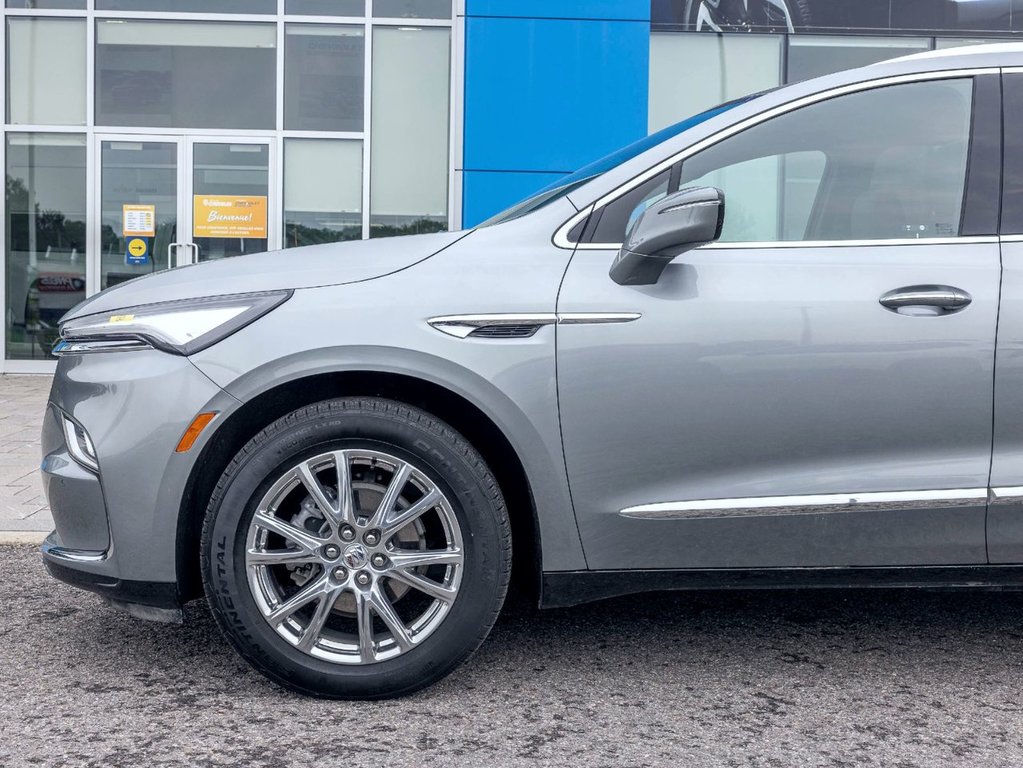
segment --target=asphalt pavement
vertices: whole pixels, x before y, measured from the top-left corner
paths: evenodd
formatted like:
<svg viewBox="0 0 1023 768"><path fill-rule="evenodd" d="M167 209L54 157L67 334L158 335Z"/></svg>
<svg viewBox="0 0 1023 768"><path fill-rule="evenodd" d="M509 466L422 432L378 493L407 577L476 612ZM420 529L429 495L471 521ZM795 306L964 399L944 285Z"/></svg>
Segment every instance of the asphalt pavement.
<svg viewBox="0 0 1023 768"><path fill-rule="evenodd" d="M0 765L5 766L330 766L791 766L1018 766L1023 764L1023 630L1023 593L852 591L658 594L619 599L570 609L539 612L520 601L506 610L487 642L468 664L431 689L404 699L371 703L314 700L283 691L248 668L224 643L204 603L190 605L184 626L145 623L113 610L94 597L48 578L32 545L0 546L0 602L8 608L0 628Z"/></svg>

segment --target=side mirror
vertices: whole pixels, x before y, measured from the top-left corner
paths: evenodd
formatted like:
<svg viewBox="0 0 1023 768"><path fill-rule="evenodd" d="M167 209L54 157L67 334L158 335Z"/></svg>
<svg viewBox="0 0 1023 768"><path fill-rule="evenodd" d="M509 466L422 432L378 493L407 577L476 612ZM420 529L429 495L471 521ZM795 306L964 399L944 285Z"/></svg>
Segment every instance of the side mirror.
<svg viewBox="0 0 1023 768"><path fill-rule="evenodd" d="M695 187L680 190L654 203L641 214L629 229L622 247L609 273L614 282L623 285L650 285L656 283L667 264L680 254L717 240L720 236L724 219L724 195L721 190L711 187Z"/></svg>

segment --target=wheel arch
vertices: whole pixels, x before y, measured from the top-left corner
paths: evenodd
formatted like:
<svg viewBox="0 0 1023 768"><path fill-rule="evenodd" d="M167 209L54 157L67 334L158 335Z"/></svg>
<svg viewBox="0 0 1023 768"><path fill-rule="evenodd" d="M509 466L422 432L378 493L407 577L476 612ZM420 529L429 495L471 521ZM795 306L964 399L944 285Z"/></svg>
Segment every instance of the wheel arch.
<svg viewBox="0 0 1023 768"><path fill-rule="evenodd" d="M450 425L464 436L481 454L498 481L508 509L512 529L513 553L512 585L538 600L542 581L541 535L537 507L530 481L522 461L505 433L490 415L463 395L438 383L406 374L371 370L345 370L312 373L275 384L247 400L220 423L215 432L207 437L188 478L179 509L176 543L178 589L183 601L202 596L202 586L199 561L200 536L207 502L217 481L232 458L255 434L278 418L302 406L331 398L351 396L371 396L388 398L425 410Z"/></svg>

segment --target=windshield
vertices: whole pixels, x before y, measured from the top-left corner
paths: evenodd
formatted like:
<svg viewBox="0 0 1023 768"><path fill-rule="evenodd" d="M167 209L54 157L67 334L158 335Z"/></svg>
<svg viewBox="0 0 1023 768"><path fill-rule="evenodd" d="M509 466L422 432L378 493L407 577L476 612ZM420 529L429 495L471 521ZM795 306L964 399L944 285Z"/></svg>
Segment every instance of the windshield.
<svg viewBox="0 0 1023 768"><path fill-rule="evenodd" d="M589 164L541 189L530 197L478 225L480 227L490 226L514 219L536 210L569 193L583 184L635 157L656 145L759 95L758 93L725 103L667 127Z"/></svg>

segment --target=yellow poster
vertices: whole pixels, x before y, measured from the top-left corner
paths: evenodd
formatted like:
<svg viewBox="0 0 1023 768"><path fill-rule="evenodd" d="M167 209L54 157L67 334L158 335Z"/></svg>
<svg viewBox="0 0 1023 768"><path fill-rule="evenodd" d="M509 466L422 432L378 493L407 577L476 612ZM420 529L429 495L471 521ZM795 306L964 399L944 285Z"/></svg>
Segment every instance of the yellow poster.
<svg viewBox="0 0 1023 768"><path fill-rule="evenodd" d="M267 196L205 195L193 195L193 238L252 238L263 239L267 238Z"/></svg>
<svg viewBox="0 0 1023 768"><path fill-rule="evenodd" d="M122 236L127 237L151 237L155 235L155 205L125 204L122 207Z"/></svg>

